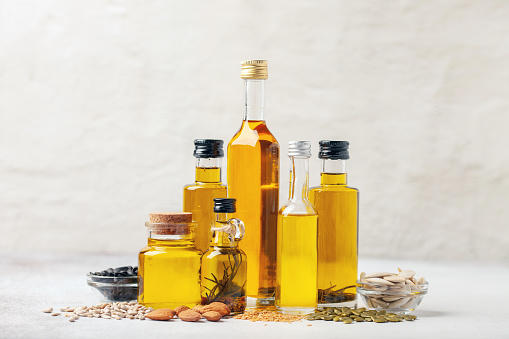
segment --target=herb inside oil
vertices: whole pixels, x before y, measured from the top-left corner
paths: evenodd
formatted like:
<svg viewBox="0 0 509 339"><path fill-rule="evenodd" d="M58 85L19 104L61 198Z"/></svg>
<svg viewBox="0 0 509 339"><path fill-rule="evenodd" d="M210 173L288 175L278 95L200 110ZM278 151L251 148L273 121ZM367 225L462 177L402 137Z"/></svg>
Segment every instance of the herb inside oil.
<svg viewBox="0 0 509 339"><path fill-rule="evenodd" d="M235 252L233 253L228 253L228 259L229 265L223 264L223 275L220 280L214 273L211 273L211 277L207 277L203 278L214 284L212 288L205 286L204 287L209 291L205 293L206 297L202 300L202 304L208 304L214 302L222 302L228 305L233 312L243 312L245 308L245 291L246 281L240 286L236 283L234 281L241 266L243 259L240 253Z"/></svg>
<svg viewBox="0 0 509 339"><path fill-rule="evenodd" d="M352 301L356 299L356 293L346 293L345 290L356 287L355 285L349 286L339 289L333 290L336 286L331 284L330 288L324 289L318 289L318 304L338 303Z"/></svg>

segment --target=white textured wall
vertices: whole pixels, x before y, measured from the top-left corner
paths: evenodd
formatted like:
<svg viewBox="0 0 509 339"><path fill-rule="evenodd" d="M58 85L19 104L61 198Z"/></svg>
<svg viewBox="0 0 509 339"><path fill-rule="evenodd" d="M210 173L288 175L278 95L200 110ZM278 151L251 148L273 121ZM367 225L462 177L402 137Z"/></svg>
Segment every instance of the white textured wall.
<svg viewBox="0 0 509 339"><path fill-rule="evenodd" d="M194 180L193 138L231 138L240 125L242 114L242 84L239 76L241 59L268 58L267 124L279 140L285 155L289 139L312 140L315 158L318 139L338 139L351 141L350 184L361 189L360 254L366 256L499 260L509 260L509 150L507 139L509 118L509 1L74 1L0 1L0 248L71 252L136 252L146 242L144 223L150 211L180 211L182 186ZM282 204L287 196L288 159L282 156ZM312 160L311 184L318 184L319 160Z"/></svg>

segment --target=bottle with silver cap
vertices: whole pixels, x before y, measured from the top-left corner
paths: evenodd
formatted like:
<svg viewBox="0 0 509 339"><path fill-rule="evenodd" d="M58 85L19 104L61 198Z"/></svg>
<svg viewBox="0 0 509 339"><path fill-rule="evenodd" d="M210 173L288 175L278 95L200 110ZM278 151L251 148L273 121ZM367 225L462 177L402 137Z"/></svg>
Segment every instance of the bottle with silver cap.
<svg viewBox="0 0 509 339"><path fill-rule="evenodd" d="M310 190L309 195L320 216L318 223L318 273L317 277L318 291L318 306L323 307L335 307L342 306L355 307L357 302L356 295L356 286L358 259L358 205L359 193L357 189L347 186L346 161L349 157L349 141L341 141L323 140L319 142L320 148L319 157L322 161L321 185Z"/></svg>
<svg viewBox="0 0 509 339"><path fill-rule="evenodd" d="M315 208L308 199L309 177L309 162L311 145L309 141L289 141L289 156L291 160L290 183L290 194L288 202L278 212L277 243L276 302L277 308L288 313L302 314L312 312L317 305L317 222L318 216Z"/></svg>

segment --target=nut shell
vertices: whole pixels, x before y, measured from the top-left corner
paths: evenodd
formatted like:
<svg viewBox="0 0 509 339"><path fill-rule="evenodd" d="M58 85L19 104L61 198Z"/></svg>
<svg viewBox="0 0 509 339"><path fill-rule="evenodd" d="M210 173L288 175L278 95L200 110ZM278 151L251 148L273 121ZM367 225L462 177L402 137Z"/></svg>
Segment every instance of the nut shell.
<svg viewBox="0 0 509 339"><path fill-rule="evenodd" d="M195 322L201 319L202 315L197 312L194 311L189 309L190 310L181 311L178 315L178 316L181 320L191 322Z"/></svg>
<svg viewBox="0 0 509 339"><path fill-rule="evenodd" d="M212 311L217 312L221 314L221 316L226 316L228 313L225 308L216 304L217 305L213 305L211 304L204 307L204 313Z"/></svg>
<svg viewBox="0 0 509 339"><path fill-rule="evenodd" d="M196 305L196 306L192 308L192 310L198 313L203 314L204 312L204 310L205 306L203 305Z"/></svg>
<svg viewBox="0 0 509 339"><path fill-rule="evenodd" d="M209 321L213 321L214 322L220 320L222 317L220 313L218 312L212 311L207 312L203 313L203 317Z"/></svg>
<svg viewBox="0 0 509 339"><path fill-rule="evenodd" d="M191 309L188 306L182 305L183 306L179 306L174 309L177 315L181 312L184 311Z"/></svg>
<svg viewBox="0 0 509 339"><path fill-rule="evenodd" d="M164 309L157 309L146 314L145 317L153 320L166 321L171 319L175 316L176 312L172 309L166 308L162 308Z"/></svg>
<svg viewBox="0 0 509 339"><path fill-rule="evenodd" d="M231 312L230 308L225 304L220 302L214 302L209 305L216 305L221 307L224 308L227 313L226 315L229 315Z"/></svg>

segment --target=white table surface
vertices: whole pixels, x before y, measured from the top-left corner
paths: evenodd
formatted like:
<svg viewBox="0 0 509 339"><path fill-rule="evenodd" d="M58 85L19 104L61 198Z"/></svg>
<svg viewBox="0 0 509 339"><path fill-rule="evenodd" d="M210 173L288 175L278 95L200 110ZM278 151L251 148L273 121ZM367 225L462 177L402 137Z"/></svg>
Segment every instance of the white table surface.
<svg viewBox="0 0 509 339"><path fill-rule="evenodd" d="M415 313L419 319L413 322L389 323L354 323L347 325L342 323L319 321L306 321L291 323L267 323L228 319L215 323L208 322L188 323L177 320L166 322L132 320L124 319L120 321L94 318L82 318L72 323L62 316L53 317L42 312L42 308L51 307L57 309L67 306L94 305L99 301L87 285L85 275L88 271L96 271L112 267L136 264L136 256L107 256L89 255L0 253L0 338L95 338L100 337L108 338L329 338L509 338L509 265L497 264L361 259L359 263L359 271L395 271L398 267L415 270L418 276L424 275L430 284L428 293ZM482 315L478 309L484 309Z"/></svg>

